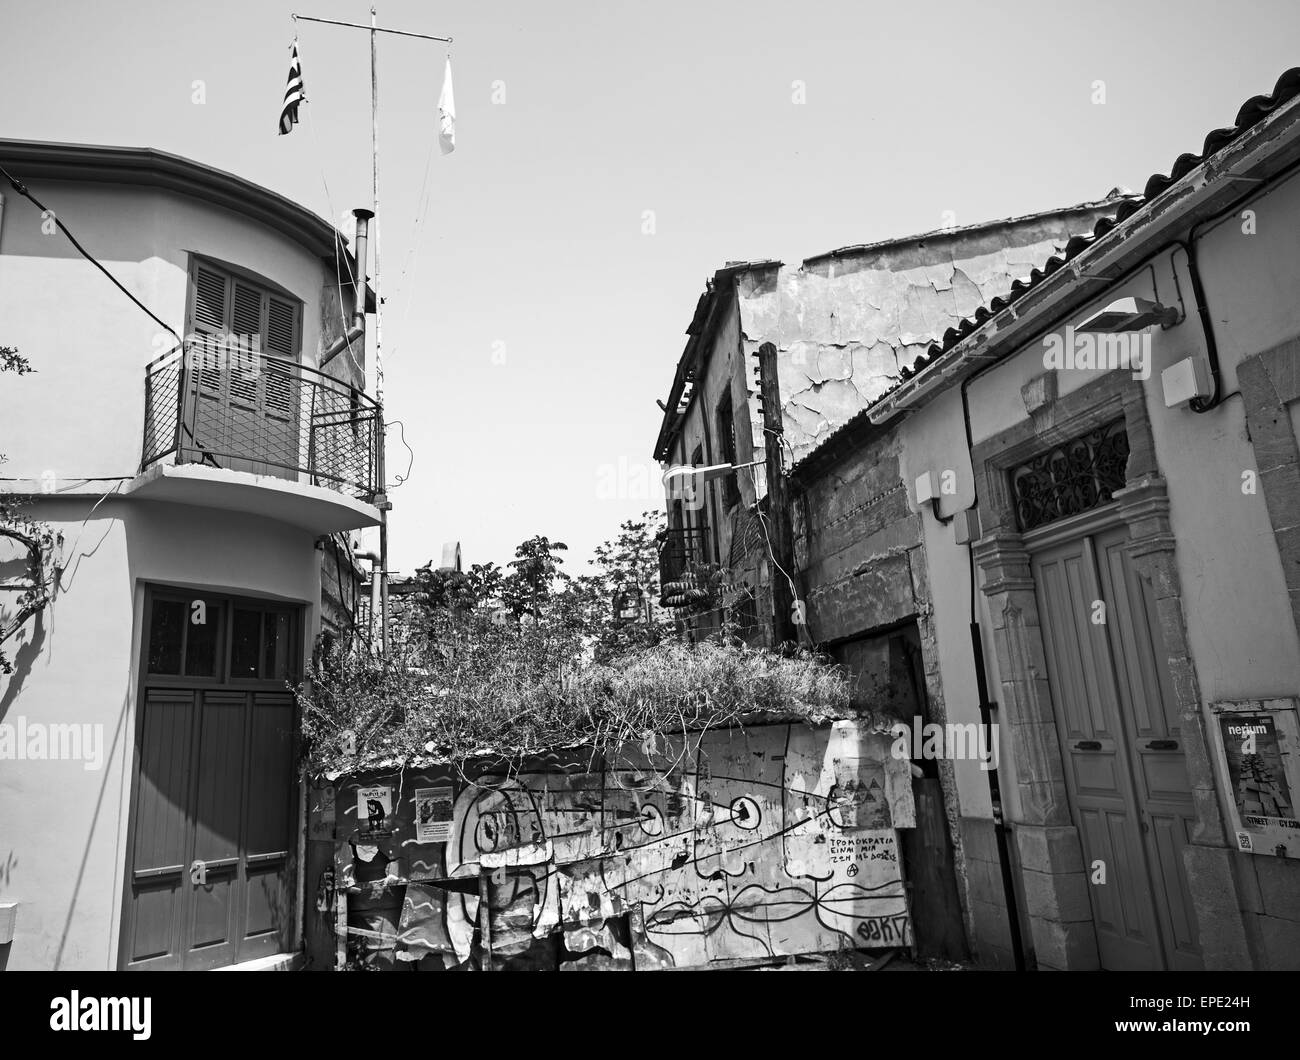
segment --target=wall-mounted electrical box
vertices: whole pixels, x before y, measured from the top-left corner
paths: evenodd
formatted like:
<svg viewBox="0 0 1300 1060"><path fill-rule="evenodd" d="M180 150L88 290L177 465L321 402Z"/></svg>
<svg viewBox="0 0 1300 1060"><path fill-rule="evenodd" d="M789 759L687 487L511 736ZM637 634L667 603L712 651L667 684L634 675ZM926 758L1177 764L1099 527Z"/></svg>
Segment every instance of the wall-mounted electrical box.
<svg viewBox="0 0 1300 1060"><path fill-rule="evenodd" d="M10 944L13 940L15 930L16 914L19 903L16 901L0 900L0 945Z"/></svg>
<svg viewBox="0 0 1300 1060"><path fill-rule="evenodd" d="M972 508L955 513L953 525L956 544L967 544L978 539L981 531L978 509Z"/></svg>
<svg viewBox="0 0 1300 1060"><path fill-rule="evenodd" d="M1188 402L1196 398L1208 398L1213 388L1206 363L1201 357L1188 357L1163 370L1161 374L1161 380L1166 406L1171 408Z"/></svg>

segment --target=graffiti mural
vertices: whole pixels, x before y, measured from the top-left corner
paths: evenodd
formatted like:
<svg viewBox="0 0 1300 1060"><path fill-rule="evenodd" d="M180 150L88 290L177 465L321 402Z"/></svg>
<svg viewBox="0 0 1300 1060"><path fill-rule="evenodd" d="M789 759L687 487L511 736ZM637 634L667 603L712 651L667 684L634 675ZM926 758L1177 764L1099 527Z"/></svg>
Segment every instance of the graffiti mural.
<svg viewBox="0 0 1300 1060"><path fill-rule="evenodd" d="M603 758L582 751L548 755L509 775L486 772L460 788L453 808L450 835L440 858L422 857L447 877L487 875L493 957L511 958L558 936L568 955L595 953L624 968L685 967L857 947L910 945L911 936L895 829L915 826L908 762L890 757L888 736L862 733L851 721L829 726L771 725L658 740ZM476 944L480 898L473 892L432 896L412 875L402 938L419 941L413 956L439 950L464 963ZM412 856L432 845L402 840Z"/></svg>
<svg viewBox="0 0 1300 1060"><path fill-rule="evenodd" d="M541 935L563 926L569 950L599 946L617 955L623 947L608 937L607 923L639 903L649 953L659 963L680 966L834 949L847 944L906 944L910 939L887 781L901 817L911 812L908 773L885 770L890 759L882 739L862 740L851 726L817 730L786 725L669 741L661 748L629 748L598 772L583 770L584 763L554 760L527 774L465 790L453 811L453 846L447 868L451 874L503 849L533 849L533 865L518 864L497 875L502 889L492 894L514 932L506 946L526 944L522 933ZM464 900L448 922L460 952L472 933L477 900Z"/></svg>

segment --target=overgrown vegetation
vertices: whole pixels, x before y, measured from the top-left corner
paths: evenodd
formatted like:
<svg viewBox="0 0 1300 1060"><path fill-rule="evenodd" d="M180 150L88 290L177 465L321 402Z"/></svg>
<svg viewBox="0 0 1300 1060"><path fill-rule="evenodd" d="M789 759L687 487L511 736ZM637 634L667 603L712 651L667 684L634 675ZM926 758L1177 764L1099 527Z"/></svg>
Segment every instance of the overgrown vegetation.
<svg viewBox="0 0 1300 1060"><path fill-rule="evenodd" d="M544 750L580 746L609 752L629 743L651 746L661 737L781 717L818 722L849 713L850 686L842 671L808 652L780 653L748 647L726 631L716 640L692 646L674 637L672 620L657 605L656 516L622 525L619 538L600 547L591 573L571 578L561 568L564 545L539 536L520 544L508 573L489 563L460 574L425 566L418 575L419 591L386 660L365 647L338 645L319 655L300 691L308 770L317 774L352 773L384 763L460 762L484 756L516 761ZM641 590L638 608L615 609L630 586Z"/></svg>

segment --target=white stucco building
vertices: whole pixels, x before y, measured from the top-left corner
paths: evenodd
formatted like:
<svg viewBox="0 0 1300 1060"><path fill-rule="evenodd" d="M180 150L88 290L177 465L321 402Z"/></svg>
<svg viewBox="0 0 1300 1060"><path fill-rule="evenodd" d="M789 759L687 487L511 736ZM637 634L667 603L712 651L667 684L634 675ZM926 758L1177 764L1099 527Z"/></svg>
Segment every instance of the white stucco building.
<svg viewBox="0 0 1300 1060"><path fill-rule="evenodd" d="M30 514L63 535L63 546L45 560L54 599L3 645L15 669L0 686L0 843L0 901L17 905L9 969L211 968L275 958L298 950L302 899L300 790L295 769L297 715L286 682L300 675L322 621L322 592L350 543L340 534L377 524L379 413L365 391L363 313L356 313L355 257L331 225L282 196L222 171L157 151L0 140L0 163L47 211L5 186L0 218L0 345L18 349L34 371L0 376L0 490L31 496ZM28 575L25 556L11 548L0 557L1 609ZM55 218L162 324L162 328L71 245ZM74 761L50 753L74 731L85 744Z"/></svg>

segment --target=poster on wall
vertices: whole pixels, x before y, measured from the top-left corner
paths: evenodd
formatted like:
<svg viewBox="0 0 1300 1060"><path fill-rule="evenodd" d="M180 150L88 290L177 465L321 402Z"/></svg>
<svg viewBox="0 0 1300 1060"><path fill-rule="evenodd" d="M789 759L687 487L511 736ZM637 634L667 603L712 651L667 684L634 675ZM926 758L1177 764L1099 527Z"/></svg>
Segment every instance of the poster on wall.
<svg viewBox="0 0 1300 1060"><path fill-rule="evenodd" d="M448 786L415 789L416 840L420 842L445 842L450 838L452 826L454 800L452 787Z"/></svg>
<svg viewBox="0 0 1300 1060"><path fill-rule="evenodd" d="M1272 715L1247 715L1236 714L1219 717L1233 798L1243 822L1246 826L1263 827L1285 820L1295 821L1295 810L1283 767L1276 726Z"/></svg>
<svg viewBox="0 0 1300 1060"><path fill-rule="evenodd" d="M1300 737L1295 699L1214 703L1211 708L1215 721L1213 732L1220 782L1231 806L1237 849L1243 852L1288 857L1300 855L1300 826L1295 799L1300 787L1296 747Z"/></svg>
<svg viewBox="0 0 1300 1060"><path fill-rule="evenodd" d="M362 787L357 790L357 814L359 833L363 837L391 836L393 831L392 796L392 788L387 785Z"/></svg>

